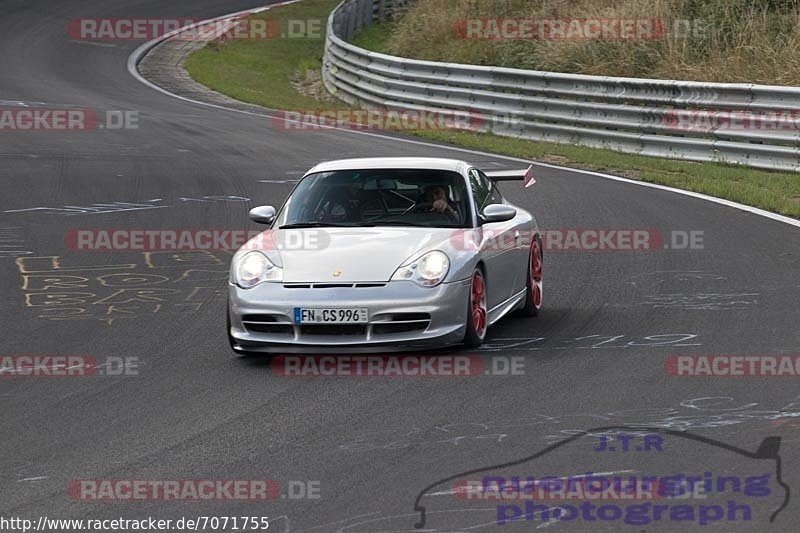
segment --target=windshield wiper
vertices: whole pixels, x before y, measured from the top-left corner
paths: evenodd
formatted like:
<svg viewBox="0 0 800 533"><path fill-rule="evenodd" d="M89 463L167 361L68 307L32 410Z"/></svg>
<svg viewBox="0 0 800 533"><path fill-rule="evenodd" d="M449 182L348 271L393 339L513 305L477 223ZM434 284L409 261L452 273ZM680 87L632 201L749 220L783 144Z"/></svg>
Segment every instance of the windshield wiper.
<svg viewBox="0 0 800 533"><path fill-rule="evenodd" d="M373 221L374 224L380 226L386 225L387 226L400 226L423 227L431 228L436 227L427 224L395 220L393 221Z"/></svg>
<svg viewBox="0 0 800 533"><path fill-rule="evenodd" d="M314 222L303 222L301 223L297 223L282 225L277 229L298 229L303 228L326 227L361 227L364 225L358 224L346 224L336 223Z"/></svg>

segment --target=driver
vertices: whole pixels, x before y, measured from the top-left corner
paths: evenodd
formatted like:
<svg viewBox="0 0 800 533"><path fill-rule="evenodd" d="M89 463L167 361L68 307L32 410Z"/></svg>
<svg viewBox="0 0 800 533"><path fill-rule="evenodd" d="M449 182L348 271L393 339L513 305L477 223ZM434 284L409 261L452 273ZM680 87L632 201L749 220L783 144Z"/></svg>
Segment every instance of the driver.
<svg viewBox="0 0 800 533"><path fill-rule="evenodd" d="M323 217L326 221L347 222L356 222L361 218L358 216L359 208L357 194L360 190L355 186L351 185L349 186L340 188L331 192L327 204L327 214Z"/></svg>
<svg viewBox="0 0 800 533"><path fill-rule="evenodd" d="M428 197L428 201L432 203L432 206L429 212L434 212L448 215L458 220L459 218L458 212L455 210L448 198L447 192L444 186L436 185L428 188L426 192Z"/></svg>

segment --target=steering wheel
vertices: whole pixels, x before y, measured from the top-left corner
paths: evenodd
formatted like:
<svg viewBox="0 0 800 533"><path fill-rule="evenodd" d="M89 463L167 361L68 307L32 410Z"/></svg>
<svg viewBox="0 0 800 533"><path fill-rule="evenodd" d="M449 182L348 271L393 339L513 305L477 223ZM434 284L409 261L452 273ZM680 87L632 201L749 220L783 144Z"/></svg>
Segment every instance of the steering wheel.
<svg viewBox="0 0 800 533"><path fill-rule="evenodd" d="M436 212L432 210L433 206L433 202L420 202L411 207L412 208L406 212L412 213L429 212Z"/></svg>

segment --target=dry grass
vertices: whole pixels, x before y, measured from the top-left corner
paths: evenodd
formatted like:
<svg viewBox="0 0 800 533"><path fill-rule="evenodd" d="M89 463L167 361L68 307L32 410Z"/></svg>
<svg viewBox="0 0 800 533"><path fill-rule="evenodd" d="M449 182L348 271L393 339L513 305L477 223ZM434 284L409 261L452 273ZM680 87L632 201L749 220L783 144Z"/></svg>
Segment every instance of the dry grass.
<svg viewBox="0 0 800 533"><path fill-rule="evenodd" d="M784 85L800 85L800 0L418 0L394 25L387 47L389 53L423 59L588 74L727 82L745 82ZM663 38L639 41L607 40L469 40L459 37L453 28L456 21L477 18L611 18L630 19L655 18L663 20L668 30ZM684 31L688 23L694 31Z"/></svg>

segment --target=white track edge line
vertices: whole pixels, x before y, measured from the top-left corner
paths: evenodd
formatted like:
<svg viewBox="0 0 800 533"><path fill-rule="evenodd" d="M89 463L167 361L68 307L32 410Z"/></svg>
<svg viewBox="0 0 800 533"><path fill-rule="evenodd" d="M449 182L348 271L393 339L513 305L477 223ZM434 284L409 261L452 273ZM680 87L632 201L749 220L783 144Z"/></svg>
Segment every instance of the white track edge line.
<svg viewBox="0 0 800 533"><path fill-rule="evenodd" d="M192 103L208 107L255 116L272 117L272 115L237 109L192 99L171 92L149 81L140 74L137 67L142 58L154 47L173 36L201 24L249 14L254 14L277 7L291 4L302 0L291 0L284 2L228 14L187 25L144 43L135 49L128 58L127 65L128 72L141 83L168 96ZM599 172L555 165L533 161L536 166L598 177L624 183L675 193L725 206L800 228L800 220L736 202L704 194L653 183L645 182ZM313 125L327 129L336 129L344 132L446 150L454 151L530 164L531 160L460 147L456 147L369 132L325 126Z"/></svg>

